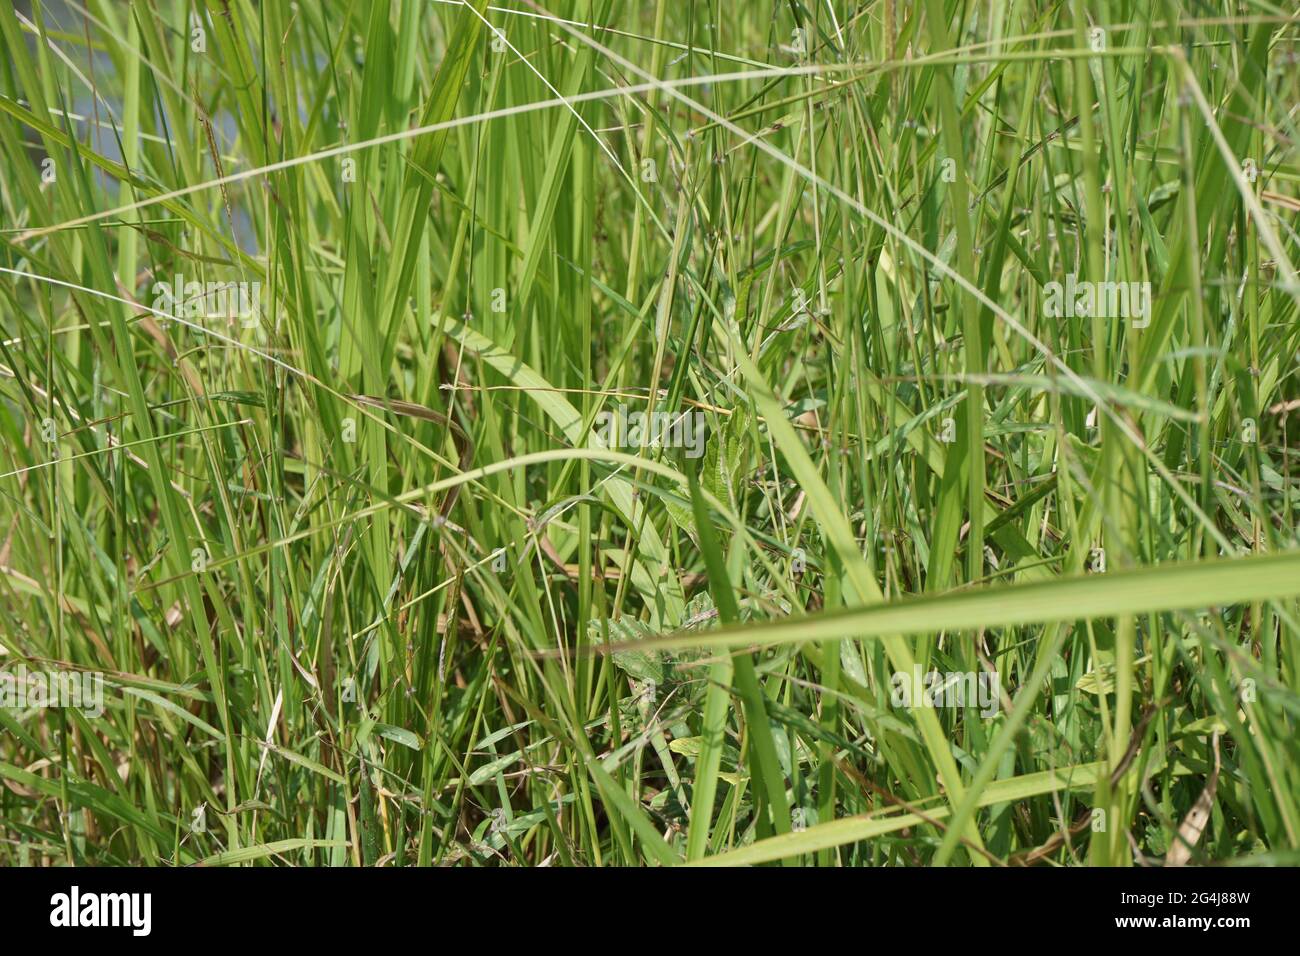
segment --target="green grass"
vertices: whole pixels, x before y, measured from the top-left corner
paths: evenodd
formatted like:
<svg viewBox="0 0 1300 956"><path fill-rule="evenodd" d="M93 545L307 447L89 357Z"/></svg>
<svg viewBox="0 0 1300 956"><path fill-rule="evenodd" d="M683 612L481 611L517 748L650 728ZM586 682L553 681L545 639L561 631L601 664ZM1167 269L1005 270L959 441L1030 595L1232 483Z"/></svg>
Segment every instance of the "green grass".
<svg viewBox="0 0 1300 956"><path fill-rule="evenodd" d="M103 674L104 708L0 706L0 865L1010 865L1300 863L1300 429L1296 15L1262 0L1231 3L728 0L219 3L0 3L0 672ZM893 678L915 671L997 676L990 708L900 705ZM258 288L257 308L246 317L167 314L156 287L177 277ZM606 412L703 419L704 451L609 442ZM1121 315L1059 313L1057 286L1073 282L1150 283Z"/></svg>

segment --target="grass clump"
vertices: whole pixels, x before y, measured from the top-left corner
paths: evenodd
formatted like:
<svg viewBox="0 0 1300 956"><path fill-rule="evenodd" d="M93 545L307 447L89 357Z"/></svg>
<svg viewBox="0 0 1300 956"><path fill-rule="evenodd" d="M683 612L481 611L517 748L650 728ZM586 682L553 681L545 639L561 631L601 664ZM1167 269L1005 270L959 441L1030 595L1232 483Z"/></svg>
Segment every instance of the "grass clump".
<svg viewBox="0 0 1300 956"><path fill-rule="evenodd" d="M1296 863L1300 847L1297 488L1296 19L1267 3L926 3L690 0L289 4L0 0L0 432L0 691L0 864L659 865L720 862L835 865Z"/></svg>

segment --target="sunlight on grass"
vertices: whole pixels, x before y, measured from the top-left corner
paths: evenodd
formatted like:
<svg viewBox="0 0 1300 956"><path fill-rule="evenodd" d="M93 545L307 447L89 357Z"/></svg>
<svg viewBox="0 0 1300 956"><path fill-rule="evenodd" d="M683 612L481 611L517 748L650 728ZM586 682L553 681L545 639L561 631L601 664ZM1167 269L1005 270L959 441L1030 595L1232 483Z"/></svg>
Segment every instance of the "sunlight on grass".
<svg viewBox="0 0 1300 956"><path fill-rule="evenodd" d="M439 0L435 2L0 2L0 703L0 865L1172 865L1300 860L1300 489L1300 330L1297 21L1270 4L981 3L820 0Z"/></svg>

